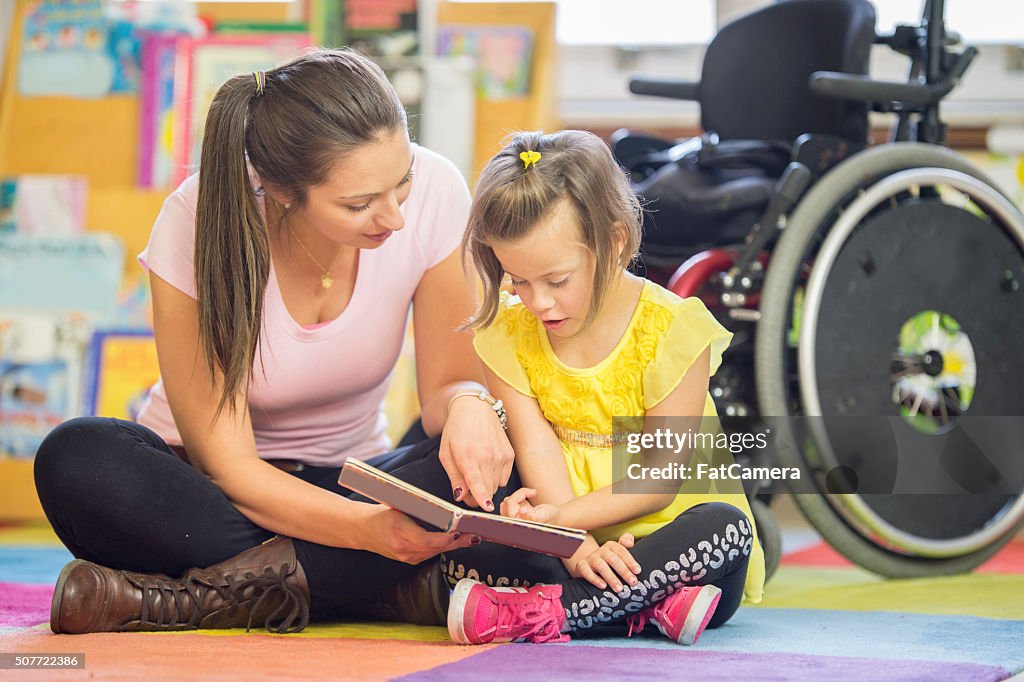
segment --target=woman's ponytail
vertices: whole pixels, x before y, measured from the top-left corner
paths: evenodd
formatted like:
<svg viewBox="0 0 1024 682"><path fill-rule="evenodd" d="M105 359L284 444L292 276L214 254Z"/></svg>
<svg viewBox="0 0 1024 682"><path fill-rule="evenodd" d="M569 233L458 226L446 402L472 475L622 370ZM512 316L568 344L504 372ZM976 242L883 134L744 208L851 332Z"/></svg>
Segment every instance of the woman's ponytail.
<svg viewBox="0 0 1024 682"><path fill-rule="evenodd" d="M250 102L257 92L254 77L250 75L231 78L216 93L207 116L202 146L196 219L195 272L201 345L212 380L216 383L216 371L221 370L222 378L217 414L227 405L231 410L239 405L236 396L243 390L252 374L262 321L264 296L269 274L269 243L265 220L253 189L246 158L246 141Z"/></svg>

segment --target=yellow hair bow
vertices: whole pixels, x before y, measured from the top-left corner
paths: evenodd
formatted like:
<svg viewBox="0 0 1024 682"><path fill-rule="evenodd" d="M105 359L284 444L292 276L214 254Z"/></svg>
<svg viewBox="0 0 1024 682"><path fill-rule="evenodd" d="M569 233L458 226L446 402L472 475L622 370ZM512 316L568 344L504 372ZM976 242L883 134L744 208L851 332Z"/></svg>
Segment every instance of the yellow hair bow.
<svg viewBox="0 0 1024 682"><path fill-rule="evenodd" d="M538 151L522 151L519 156L524 164L524 171L529 168L531 164L536 166L536 162L541 159L541 155Z"/></svg>

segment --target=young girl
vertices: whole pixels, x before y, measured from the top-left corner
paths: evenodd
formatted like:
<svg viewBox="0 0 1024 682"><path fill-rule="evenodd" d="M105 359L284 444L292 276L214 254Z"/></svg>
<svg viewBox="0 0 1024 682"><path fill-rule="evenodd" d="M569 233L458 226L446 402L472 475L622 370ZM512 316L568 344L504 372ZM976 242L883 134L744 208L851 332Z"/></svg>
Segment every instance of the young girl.
<svg viewBox="0 0 1024 682"><path fill-rule="evenodd" d="M650 621L677 643L692 644L707 626L716 627L732 617L744 593L753 603L761 600L765 566L743 491L677 494L679 487L627 494L613 491L613 417L643 417L648 432L652 423L679 424L667 417L716 417L707 386L731 338L698 299L683 299L626 271L639 245L640 206L603 141L588 132L564 131L556 134L520 133L484 168L472 208L464 248L483 280L483 302L470 324L479 328L474 347L486 366L487 384L507 409L509 433L523 487L501 501L502 514L589 530L591 535L571 559L559 560L492 545L450 552L444 557L450 582L459 577L448 612L449 634L460 643L565 641L567 633L626 619L632 631ZM500 292L507 275L516 296Z"/></svg>

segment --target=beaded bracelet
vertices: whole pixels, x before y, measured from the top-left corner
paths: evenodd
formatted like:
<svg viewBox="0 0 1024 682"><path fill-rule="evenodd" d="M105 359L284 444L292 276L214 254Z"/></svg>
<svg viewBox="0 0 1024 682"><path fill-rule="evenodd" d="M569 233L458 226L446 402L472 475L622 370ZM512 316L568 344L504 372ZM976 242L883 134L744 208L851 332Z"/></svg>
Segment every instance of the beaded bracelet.
<svg viewBox="0 0 1024 682"><path fill-rule="evenodd" d="M507 431L507 415L502 401L496 399L491 395L485 391L464 391L456 394L450 399L448 408L450 412L452 403L459 398L469 396L475 397L489 404L496 414L503 429Z"/></svg>

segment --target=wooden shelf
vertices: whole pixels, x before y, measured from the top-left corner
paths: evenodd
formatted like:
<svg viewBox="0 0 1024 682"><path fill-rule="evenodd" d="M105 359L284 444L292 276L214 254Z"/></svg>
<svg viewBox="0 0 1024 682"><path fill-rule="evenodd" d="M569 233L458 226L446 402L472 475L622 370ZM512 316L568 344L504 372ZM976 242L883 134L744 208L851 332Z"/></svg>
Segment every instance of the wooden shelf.
<svg viewBox="0 0 1024 682"><path fill-rule="evenodd" d="M0 458L0 521L32 521L46 519L37 496L34 481L32 460L10 459Z"/></svg>

